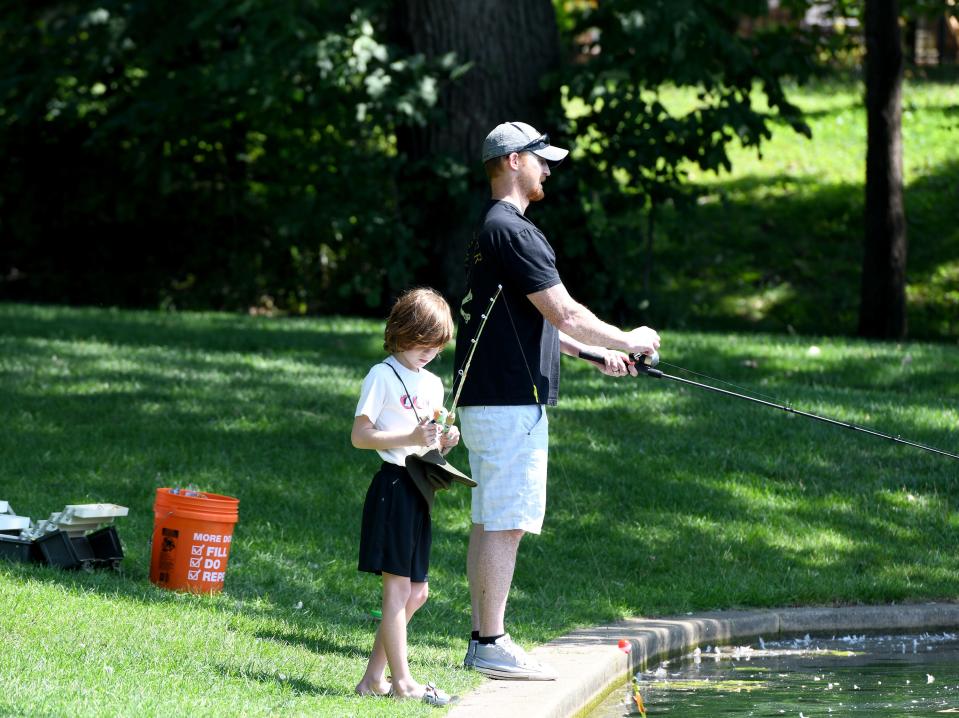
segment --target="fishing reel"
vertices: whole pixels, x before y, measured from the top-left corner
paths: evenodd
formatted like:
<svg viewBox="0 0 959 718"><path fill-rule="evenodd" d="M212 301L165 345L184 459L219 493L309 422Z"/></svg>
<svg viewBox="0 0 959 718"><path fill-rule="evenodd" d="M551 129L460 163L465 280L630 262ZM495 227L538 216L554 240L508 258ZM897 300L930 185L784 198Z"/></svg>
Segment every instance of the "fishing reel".
<svg viewBox="0 0 959 718"><path fill-rule="evenodd" d="M444 434L448 433L450 429L453 425L455 420L455 413L449 411L443 406L433 410L433 416L431 423L436 424L440 424Z"/></svg>
<svg viewBox="0 0 959 718"><path fill-rule="evenodd" d="M655 367L658 365L660 358L658 352L654 350L651 355L643 354L634 354L630 355L630 358L635 364L650 367Z"/></svg>
<svg viewBox="0 0 959 718"><path fill-rule="evenodd" d="M659 356L655 349L651 355L635 353L630 355L631 362L638 372L643 373L655 378L661 378L662 372L655 368L659 362Z"/></svg>

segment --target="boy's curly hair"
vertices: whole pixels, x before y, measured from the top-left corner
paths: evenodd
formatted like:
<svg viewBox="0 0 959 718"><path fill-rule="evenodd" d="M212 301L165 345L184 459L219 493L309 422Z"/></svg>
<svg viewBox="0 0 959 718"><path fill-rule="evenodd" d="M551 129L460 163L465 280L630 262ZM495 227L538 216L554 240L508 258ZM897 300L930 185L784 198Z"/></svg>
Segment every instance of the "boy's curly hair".
<svg viewBox="0 0 959 718"><path fill-rule="evenodd" d="M414 347L443 347L452 339L454 328L450 308L444 297L434 289L424 287L407 290L395 302L387 320L384 337L384 349L391 353L409 350Z"/></svg>

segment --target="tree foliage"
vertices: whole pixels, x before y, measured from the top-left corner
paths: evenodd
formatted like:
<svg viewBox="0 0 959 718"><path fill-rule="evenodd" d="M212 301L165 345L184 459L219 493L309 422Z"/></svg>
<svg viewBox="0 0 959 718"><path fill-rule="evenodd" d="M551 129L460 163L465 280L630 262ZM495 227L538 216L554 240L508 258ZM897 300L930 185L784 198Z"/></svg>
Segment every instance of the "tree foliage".
<svg viewBox="0 0 959 718"><path fill-rule="evenodd" d="M560 40L552 0L485 0L481 3L458 0L394 0L390 36L398 46L436 61L453 53L462 64L453 81L441 91L434 115L425 124L397 128L398 161L402 163L398 179L399 199L404 219L416 239L416 257L430 257L418 269L417 280L434 285L453 300L461 296L465 284L464 257L473 226L489 196L488 180L481 164L481 141L491 129L502 122L520 119L536 127L547 128L548 120L560 106L558 94L550 81L560 68Z"/></svg>
<svg viewBox="0 0 959 718"><path fill-rule="evenodd" d="M410 279L386 275L403 264L404 228L398 220L392 175L394 128L423 121L436 99L439 82L452 71L452 58L431 64L414 55L399 56L383 43L383 8L375 3L277 2L135 3L109 0L98 3L6 3L0 26L3 110L0 116L0 150L9 161L0 179L6 296L126 304L240 307L259 301L297 312L380 304L383 284Z"/></svg>
<svg viewBox="0 0 959 718"><path fill-rule="evenodd" d="M588 239L577 247L584 261L591 262L587 242L612 251L592 253L592 277L604 287L599 294L602 309L629 316L649 304L649 276L656 211L665 203L682 204L688 201L684 183L690 165L714 172L732 169L727 149L733 141L760 151L763 141L770 137L772 121L784 122L805 137L810 132L798 108L788 101L782 84L789 79L804 81L821 68L816 59L831 37L798 24L805 3L798 2L778 20L770 17L767 3L756 0L623 0L613 3L588 3L573 7L568 22L580 61L570 64L564 80L565 101L571 112L570 133L576 137L578 159L587 169L578 168L578 193L587 204ZM662 100L662 88L693 87L697 101L691 106L672 107ZM637 229L645 212L646 251L640 253ZM765 108L756 105L757 90L765 99ZM646 280L640 282L638 269L645 266Z"/></svg>
<svg viewBox="0 0 959 718"><path fill-rule="evenodd" d="M413 19L436 9L420 0L364 0L349 4L312 0L175 2L19 2L0 0L0 149L6 161L0 177L0 298L153 306L241 308L257 305L299 313L380 311L398 289L413 283L437 284L435 249L463 223L481 172L473 156L483 123L493 124L489 108L469 108L475 88L489 87L490 56L518 58L514 72L530 71L514 108L530 107L532 95L556 99L536 103L555 142L572 146L575 171L558 171L550 181L551 206L534 217L553 236L573 294L608 316L634 318L650 301L649 270L658 208L690 201L684 186L686 167L728 171L731 142L761 150L775 122L809 134L801 113L787 98L783 85L812 76L836 48L859 34L839 31L861 21L861 1L833 0L826 13L843 20L828 32L798 22L814 4L809 0L781 0L773 14L764 0L553 0L566 60L549 53L535 66L514 50L530 38L519 22L502 22L492 31L428 33L411 26L395 32L400 9ZM663 87L695 87L696 103L680 108L663 101ZM904 15L942 12L945 0L902 0ZM470 0L447 0L465 18L476 12ZM450 134L465 112L472 140ZM446 257L442 269L455 272L455 258ZM531 5L504 4L525 13Z"/></svg>

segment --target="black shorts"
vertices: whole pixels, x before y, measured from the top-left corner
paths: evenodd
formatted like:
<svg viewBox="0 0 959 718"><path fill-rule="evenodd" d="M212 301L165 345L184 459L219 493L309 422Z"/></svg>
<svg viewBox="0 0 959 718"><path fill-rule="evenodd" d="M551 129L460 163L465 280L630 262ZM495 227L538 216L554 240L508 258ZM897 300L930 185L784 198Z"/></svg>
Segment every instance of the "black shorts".
<svg viewBox="0 0 959 718"><path fill-rule="evenodd" d="M358 570L380 575L385 572L410 578L411 582L427 582L432 539L430 514L426 501L415 485L406 468L385 461L372 481L367 493L363 509Z"/></svg>

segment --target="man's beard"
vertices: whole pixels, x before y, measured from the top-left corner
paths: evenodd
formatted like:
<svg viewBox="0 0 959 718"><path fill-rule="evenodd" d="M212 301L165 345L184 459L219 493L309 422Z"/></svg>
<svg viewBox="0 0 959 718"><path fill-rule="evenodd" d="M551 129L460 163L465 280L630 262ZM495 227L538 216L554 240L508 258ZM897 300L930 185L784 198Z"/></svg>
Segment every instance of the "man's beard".
<svg viewBox="0 0 959 718"><path fill-rule="evenodd" d="M531 186L525 188L525 192L527 199L531 202L537 202L541 200L545 197L545 192L541 181L537 181Z"/></svg>

